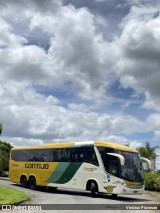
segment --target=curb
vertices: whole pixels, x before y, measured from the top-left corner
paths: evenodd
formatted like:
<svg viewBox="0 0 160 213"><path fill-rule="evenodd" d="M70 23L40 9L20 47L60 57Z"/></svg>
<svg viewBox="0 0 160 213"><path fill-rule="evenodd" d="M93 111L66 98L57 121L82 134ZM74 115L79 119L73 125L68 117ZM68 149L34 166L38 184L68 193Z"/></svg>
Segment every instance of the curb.
<svg viewBox="0 0 160 213"><path fill-rule="evenodd" d="M0 177L0 180L4 180L9 181L9 178L5 177Z"/></svg>

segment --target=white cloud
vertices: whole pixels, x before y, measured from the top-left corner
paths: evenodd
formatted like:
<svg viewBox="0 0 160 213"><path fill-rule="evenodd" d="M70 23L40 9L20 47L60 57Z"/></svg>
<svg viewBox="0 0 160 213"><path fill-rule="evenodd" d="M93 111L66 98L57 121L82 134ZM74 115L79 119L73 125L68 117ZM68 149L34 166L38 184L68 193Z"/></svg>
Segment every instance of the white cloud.
<svg viewBox="0 0 160 213"><path fill-rule="evenodd" d="M0 113L1 121L4 125L4 130L3 134L15 138L30 138L42 140L53 140L59 138L66 140L70 138L77 138L85 140L108 138L109 135L113 135L119 133L123 133L128 134L132 132L138 132L142 125L140 121L131 116L112 116L105 114L100 114L93 112L87 110L87 105L81 105L70 104L70 108L67 109L59 105L60 103L58 99L52 96L46 97L42 95L36 93L34 89L23 83L10 83L10 85L1 84L0 89L0 94L3 101L0 107ZM132 124L132 129L129 128Z"/></svg>
<svg viewBox="0 0 160 213"><path fill-rule="evenodd" d="M121 82L124 87L132 87L137 93L141 93L145 94L146 98L151 100L149 103L147 99L147 102L142 106L147 108L151 107L157 109L157 104L160 100L159 96L160 86L159 82L160 76L160 66L159 62L160 48L160 32L159 28L160 16L153 17L157 9L153 7L148 7L143 6L139 7L132 7L130 13L125 18L123 24L123 31L121 36L118 42L119 44L119 59L117 63L118 68L118 72L120 76Z"/></svg>
<svg viewBox="0 0 160 213"><path fill-rule="evenodd" d="M35 45L25 46L22 45L16 48L1 49L1 58L6 59L1 62L1 70L6 70L1 75L3 79L8 78L13 79L34 81L52 85L57 86L64 84L64 82L68 81L72 82L73 87L80 97L87 99L98 98L104 96L105 92L105 88L115 80L116 74L114 70L112 62L113 58L112 52L115 51L115 46L103 40L100 34L96 34L94 16L85 8L77 9L70 5L65 7L58 5L55 13L43 11L43 13L37 11L37 7L33 4L33 8L29 10L27 3L27 7L23 9L25 15L20 23L20 25L23 21L25 32L23 30L23 39L28 39L28 45L35 39L27 35L30 34L31 36L33 31L38 33L43 32L42 34L47 33L50 45L47 55L40 47ZM13 19L11 23L13 28L15 27L19 30L17 26L17 21ZM14 11L10 7L9 10L10 14L14 15ZM23 4L18 1L20 6ZM15 33L14 36L18 36Z"/></svg>
<svg viewBox="0 0 160 213"><path fill-rule="evenodd" d="M32 79L32 82L36 82L34 81L39 80L43 81L43 79L46 75L43 67L43 63L45 59L45 54L44 50L34 45L30 46L18 46L15 48L0 49L0 67L1 71L0 72L1 80L5 80L8 79L21 81L30 80Z"/></svg>
<svg viewBox="0 0 160 213"><path fill-rule="evenodd" d="M154 132L154 133L157 140L160 140L160 129Z"/></svg>
<svg viewBox="0 0 160 213"><path fill-rule="evenodd" d="M141 106L144 108L159 110L160 99L159 94L160 65L159 61L160 49L160 35L159 26L160 18L156 8L154 6L144 5L133 7L120 25L122 32L121 36L109 42L104 40L100 31L96 29L97 25L104 28L109 23L101 16L92 14L87 8L76 9L73 5L63 6L61 1L40 1L17 1L17 5L11 1L1 1L0 28L4 32L0 37L0 95L1 99L0 112L1 121L4 125L4 135L13 139L13 143L19 145L21 142L26 144L28 139L31 144L46 142L54 140L84 140L103 139L120 140L120 142L128 143L127 135L131 133L153 131L156 137L159 137L159 114L151 114L144 122L131 115L124 115L122 111L114 114L109 114L106 109L105 113L98 112L98 106L108 105L108 102L113 100L112 97L106 97L108 87L116 80L119 80L124 88L130 87L135 90L135 95L144 94L146 98L146 102ZM64 106L62 101L52 95L46 96L38 93L34 88L35 84L57 88L65 88L69 85L70 92L76 96L78 104L71 101ZM93 102L93 106L88 106L80 101L85 99L89 99ZM133 147L141 145L138 141L129 141ZM116 136L123 133L126 137ZM129 102L123 103L126 108ZM97 112L92 111L97 108Z"/></svg>
<svg viewBox="0 0 160 213"><path fill-rule="evenodd" d="M13 147L26 146L32 146L36 145L35 146L44 144L44 141L39 139L34 139L30 138L30 139L22 137L23 138L19 137L11 137L13 138L7 137L3 137L3 141L6 141L10 143Z"/></svg>
<svg viewBox="0 0 160 213"><path fill-rule="evenodd" d="M148 92L145 92L145 95L146 99L142 106L142 108L149 109L153 110L151 109L153 109L157 111L160 111L160 106L159 108L160 104L160 99L158 95L155 97L156 96L152 97Z"/></svg>
<svg viewBox="0 0 160 213"><path fill-rule="evenodd" d="M138 141L129 141L129 146L136 149L137 147L141 147L144 146L143 143L142 143Z"/></svg>
<svg viewBox="0 0 160 213"><path fill-rule="evenodd" d="M0 41L0 47L4 48L8 46L12 46L16 47L15 46L20 44L27 43L27 40L24 38L20 36L16 35L12 32L12 26L8 24L5 20L0 17L0 31L2 32L0 38L1 38Z"/></svg>
<svg viewBox="0 0 160 213"><path fill-rule="evenodd" d="M154 114L150 114L147 118L146 121L146 125L145 129L149 130L150 131L155 131L159 130L160 126L160 113L152 113Z"/></svg>

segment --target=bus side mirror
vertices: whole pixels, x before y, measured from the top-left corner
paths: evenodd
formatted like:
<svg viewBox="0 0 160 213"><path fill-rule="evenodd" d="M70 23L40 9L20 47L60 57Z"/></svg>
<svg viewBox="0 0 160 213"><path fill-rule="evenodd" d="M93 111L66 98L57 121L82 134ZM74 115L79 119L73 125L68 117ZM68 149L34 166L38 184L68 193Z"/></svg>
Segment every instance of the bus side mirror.
<svg viewBox="0 0 160 213"><path fill-rule="evenodd" d="M152 165L150 160L146 158L141 157L141 160L145 162L147 162L147 164L150 171L151 169L151 165Z"/></svg>
<svg viewBox="0 0 160 213"><path fill-rule="evenodd" d="M119 154L113 153L107 153L107 155L115 156L115 157L119 158L121 166L124 166L125 162L125 160L123 156Z"/></svg>

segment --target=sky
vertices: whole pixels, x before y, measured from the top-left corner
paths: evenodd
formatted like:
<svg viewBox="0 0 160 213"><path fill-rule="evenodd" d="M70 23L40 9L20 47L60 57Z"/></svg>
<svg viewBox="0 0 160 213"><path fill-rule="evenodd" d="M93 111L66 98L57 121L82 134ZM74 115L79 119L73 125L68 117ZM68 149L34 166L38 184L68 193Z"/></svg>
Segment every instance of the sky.
<svg viewBox="0 0 160 213"><path fill-rule="evenodd" d="M159 145L160 137L160 33L160 1L156 0L61 0L0 0L0 7L0 121L3 125L2 139L9 142L14 146L37 145L62 141L86 141L95 140L110 141L129 145L134 148L145 145L146 141L150 142L151 146ZM160 157L157 165L160 169Z"/></svg>

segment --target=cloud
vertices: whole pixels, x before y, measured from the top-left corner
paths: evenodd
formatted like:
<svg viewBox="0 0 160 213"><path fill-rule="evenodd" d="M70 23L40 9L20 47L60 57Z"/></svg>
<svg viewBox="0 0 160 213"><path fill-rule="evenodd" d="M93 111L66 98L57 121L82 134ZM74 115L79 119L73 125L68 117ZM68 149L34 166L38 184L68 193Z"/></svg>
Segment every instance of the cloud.
<svg viewBox="0 0 160 213"><path fill-rule="evenodd" d="M2 80L8 79L18 81L32 80L34 83L34 81L43 79L46 75L44 70L43 67L43 63L45 59L45 54L44 50L36 46L32 45L33 46L18 46L15 48L0 49L0 66L1 70L0 75Z"/></svg>
<svg viewBox="0 0 160 213"><path fill-rule="evenodd" d="M35 146L44 144L44 141L39 139L34 139L30 138L29 140L27 137L27 139L23 137L11 137L13 138L7 137L3 137L3 141L6 141L10 143L13 147L26 146L32 146L36 145Z"/></svg>
<svg viewBox="0 0 160 213"><path fill-rule="evenodd" d="M125 16L122 22L118 25L119 29L117 34L108 41L104 35L105 28L112 29L114 25L112 25L108 28L108 21L103 14L95 13L91 10L85 7L77 8L72 5L63 6L61 1L18 1L8 1L0 1L1 8L0 19L0 29L4 30L0 38L0 95L1 99L0 112L1 121L4 125L4 134L6 138L12 138L14 144L27 143L28 139L32 145L36 141L40 144L58 140L89 140L98 139L117 140L128 143L127 136L133 133L152 131L158 136L159 126L159 113L150 113L150 115L142 120L137 118L132 115L126 114L118 104L121 103L126 108L134 103L128 101L124 102L113 97L107 97L110 86L116 81L120 82L123 88L131 87L137 96L145 95L145 102L141 105L141 109L147 108L159 111L159 105L160 101L159 94L160 88L159 84L160 74L159 58L160 52L160 36L159 25L160 17L156 7L148 3L143 5L132 6L130 10L127 10L130 4L126 5L122 15L117 14L117 20L121 20ZM52 88L55 91L62 88L66 93L69 91L74 100L70 99L69 102L64 104L62 97L57 98L55 93L48 94L43 91L39 94L35 85ZM114 112L107 106L115 106L121 110ZM134 148L140 144L136 141L131 141L131 144ZM123 5L121 1L116 9ZM87 105L87 100L91 102ZM120 136L123 133L124 137Z"/></svg>
<svg viewBox="0 0 160 213"><path fill-rule="evenodd" d="M160 138L160 130L158 130L154 132L156 139L159 140Z"/></svg>
<svg viewBox="0 0 160 213"><path fill-rule="evenodd" d="M59 138L62 140L64 140L75 137L75 138L88 139L88 140L95 139L108 138L108 136L119 133L123 133L128 134L135 131L135 132L139 131L139 130L142 125L142 123L131 116L112 116L105 114L99 115L98 113L89 111L87 110L87 106L81 104L75 108L75 104L70 104L70 108L65 108L60 105L60 101L56 98L52 96L46 96L38 94L36 92L33 88L28 86L28 84L20 83L11 83L8 86L3 84L0 85L0 94L3 100L1 104L0 111L1 122L4 124L4 131L3 133L5 137L22 138L46 140L53 140ZM132 129L129 128L132 124Z"/></svg>
<svg viewBox="0 0 160 213"><path fill-rule="evenodd" d="M131 86L137 93L141 94L144 93L147 99L151 98L154 103L154 99L156 99L155 104L156 109L156 102L160 100L159 98L160 84L159 86L160 70L160 66L159 62L160 50L159 46L160 42L160 36L159 25L160 17L158 16L154 17L155 12L157 8L151 7L147 7L132 7L130 13L125 18L123 22L123 31L121 36L118 42L119 44L119 53L120 59L117 64L118 68L118 72L120 75L121 84L126 88ZM149 104L144 104L143 106L149 107ZM154 104L151 105L154 107Z"/></svg>
<svg viewBox="0 0 160 213"><path fill-rule="evenodd" d="M20 10L18 9L24 10L24 4L26 9L32 10L32 9L36 11L46 13L46 12L50 12L54 13L61 5L62 7L61 1L51 0L45 0L45 2L42 0L27 0L29 1L21 0L15 0L14 2L10 0L1 0L0 4L3 12L4 9L5 11L5 13L12 9L18 11L16 10Z"/></svg>
<svg viewBox="0 0 160 213"><path fill-rule="evenodd" d="M151 109L152 110L153 109L159 112L160 110L160 106L159 108L160 104L160 99L158 95L155 97L156 96L153 97L149 94L151 93L145 92L145 95L146 99L144 103L142 104L142 108L147 109Z"/></svg>
<svg viewBox="0 0 160 213"><path fill-rule="evenodd" d="M8 46L14 46L20 44L26 43L27 41L26 39L20 36L15 35L12 31L12 26L5 21L4 19L0 18L0 31L4 33L1 34L0 45L0 47L5 48Z"/></svg>
<svg viewBox="0 0 160 213"><path fill-rule="evenodd" d="M155 131L159 130L160 124L160 113L153 113L149 115L146 120L146 129L150 130L151 131Z"/></svg>
<svg viewBox="0 0 160 213"><path fill-rule="evenodd" d="M2 79L10 79L27 80L33 82L43 83L45 85L51 85L55 87L59 87L69 80L72 84L74 89L79 96L86 99L98 98L104 96L107 86L116 79L116 74L113 70L112 65L112 61L113 55L111 54L114 50L115 46L103 40L102 35L96 33L94 16L85 8L77 9L70 5L64 7L61 5L57 5L55 13L47 12L49 10L45 9L42 14L37 8L37 4L33 1L33 8L29 7L28 2L25 7L25 2L18 1L18 5L20 6L24 5L24 16L21 21L21 14L16 14L17 18L10 20L10 26L14 29L19 29L15 32L12 32L13 36L19 39L17 46L13 48L8 44L10 47L0 50L1 58L6 59L1 62L1 70L6 70L1 75ZM6 19L4 12L9 13L13 16L15 12L11 7L12 4L9 4L10 8L6 7L3 12L3 19ZM20 26L23 22L26 31L22 32L23 38L16 34L17 32L21 33L17 24L19 22ZM34 36L41 32L44 37L37 37L43 41L34 44L35 40ZM48 49L43 49L43 45L47 38ZM25 41L26 45L22 45L22 41ZM52 6L55 4L52 1Z"/></svg>

